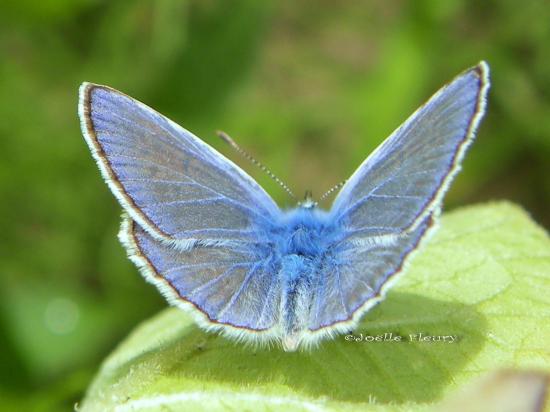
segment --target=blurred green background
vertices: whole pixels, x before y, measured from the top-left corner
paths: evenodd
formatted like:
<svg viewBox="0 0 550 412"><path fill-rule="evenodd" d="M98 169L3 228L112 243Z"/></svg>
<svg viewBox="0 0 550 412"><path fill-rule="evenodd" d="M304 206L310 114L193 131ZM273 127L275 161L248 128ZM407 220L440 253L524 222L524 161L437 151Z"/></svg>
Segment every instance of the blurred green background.
<svg viewBox="0 0 550 412"><path fill-rule="evenodd" d="M105 186L81 136L77 116L77 87L84 80L113 86L161 111L240 163L284 206L292 205L284 193L271 181L217 140L213 131L223 129L283 179L300 195L308 188L318 195L348 176L377 145L440 86L466 68L486 58L493 72L488 113L461 173L445 200L446 209L493 199L510 199L524 206L540 224L550 227L550 8L545 1L390 1L221 1L6 0L0 4L0 230L0 409L68 411L78 401L101 361L136 324L166 305L158 293L139 276L116 239L121 209Z"/></svg>

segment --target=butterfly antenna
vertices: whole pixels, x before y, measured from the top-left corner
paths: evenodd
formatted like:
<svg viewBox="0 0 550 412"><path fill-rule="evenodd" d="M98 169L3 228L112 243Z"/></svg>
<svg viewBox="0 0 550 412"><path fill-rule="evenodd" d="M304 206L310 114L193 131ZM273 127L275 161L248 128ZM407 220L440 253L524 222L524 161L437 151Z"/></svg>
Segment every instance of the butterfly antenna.
<svg viewBox="0 0 550 412"><path fill-rule="evenodd" d="M346 182L346 180L343 181L337 184L324 193L319 200L319 202L323 201L323 200L335 191L341 188Z"/></svg>
<svg viewBox="0 0 550 412"><path fill-rule="evenodd" d="M222 131L216 131L217 135L223 140L227 143L236 151L245 158L258 167L277 183L278 185L282 187L285 191L292 199L297 200L296 196L293 193L288 186L273 173L264 165L253 157L239 146L237 144L229 135Z"/></svg>

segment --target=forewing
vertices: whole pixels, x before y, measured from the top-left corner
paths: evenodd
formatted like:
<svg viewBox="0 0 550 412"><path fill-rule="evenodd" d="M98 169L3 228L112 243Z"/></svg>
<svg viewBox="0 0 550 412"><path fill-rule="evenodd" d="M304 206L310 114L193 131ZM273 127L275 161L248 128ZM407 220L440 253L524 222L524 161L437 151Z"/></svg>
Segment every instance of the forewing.
<svg viewBox="0 0 550 412"><path fill-rule="evenodd" d="M412 232L425 216L438 209L445 191L458 170L466 149L473 139L479 122L484 112L485 100L489 85L487 64L483 63L465 72L439 91L423 106L419 109L398 129L363 163L344 186L336 198L331 210L332 219L348 227L350 236L360 237Z"/></svg>
<svg viewBox="0 0 550 412"><path fill-rule="evenodd" d="M108 184L127 213L152 235L161 240L250 239L257 235L256 229L270 224L280 212L273 200L257 183L237 166L187 131L145 105L111 88L85 83L81 86L79 110L83 134Z"/></svg>
<svg viewBox="0 0 550 412"><path fill-rule="evenodd" d="M254 331L263 331L274 327L278 317L278 303L281 295L278 277L274 276L280 269L279 259L274 256L270 247L264 244L230 243L213 247L201 245L197 245L190 250L180 250L156 239L127 216L123 221L120 237L130 256L147 280L156 285L171 304L187 309L191 309L191 313L199 316L198 321L207 328L213 325L224 325Z"/></svg>
<svg viewBox="0 0 550 412"><path fill-rule="evenodd" d="M414 231L408 234L388 240L376 238L360 242L349 240L337 244L328 251L321 266L318 282L315 286L315 299L311 313L309 329L313 332L339 323L357 320L363 313L382 299L386 291L401 273L413 253L427 237L428 233L434 224L432 215L427 215Z"/></svg>

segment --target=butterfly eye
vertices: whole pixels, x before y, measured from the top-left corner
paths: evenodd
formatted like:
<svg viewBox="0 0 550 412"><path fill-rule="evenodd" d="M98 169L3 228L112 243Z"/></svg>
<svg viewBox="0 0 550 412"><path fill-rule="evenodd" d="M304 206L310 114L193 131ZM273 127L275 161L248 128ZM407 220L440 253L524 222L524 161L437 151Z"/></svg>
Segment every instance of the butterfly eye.
<svg viewBox="0 0 550 412"><path fill-rule="evenodd" d="M298 202L298 206L302 208L308 209L312 209L318 206L318 202L314 201L313 198L312 192L309 190L307 190L304 197L304 201L300 202Z"/></svg>

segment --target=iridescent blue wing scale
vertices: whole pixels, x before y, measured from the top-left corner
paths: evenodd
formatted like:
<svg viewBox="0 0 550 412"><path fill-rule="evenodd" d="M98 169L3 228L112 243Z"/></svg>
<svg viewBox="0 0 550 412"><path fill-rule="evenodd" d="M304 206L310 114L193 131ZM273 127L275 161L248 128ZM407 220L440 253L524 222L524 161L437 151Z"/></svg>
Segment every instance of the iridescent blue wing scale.
<svg viewBox="0 0 550 412"><path fill-rule="evenodd" d="M131 259L141 270L147 280L158 286L170 303L189 309L191 304L198 312L192 313L203 327L215 329L217 325L228 325L249 332L269 330L274 327L277 320L280 295L279 279L275 275L280 269L280 264L269 245L238 243L226 245L202 246L183 251L158 241L129 218L125 218L119 235L122 242L129 250Z"/></svg>
<svg viewBox="0 0 550 412"><path fill-rule="evenodd" d="M436 93L425 105L420 108L377 149L362 164L343 187L335 199L331 210L332 218L347 227L351 237L357 237L399 234L413 231L423 218L439 208L443 195L460 167L460 163L467 148L473 140L479 122L484 112L486 95L489 86L487 65L482 61L478 66L466 71Z"/></svg>
<svg viewBox="0 0 550 412"><path fill-rule="evenodd" d="M334 201L329 217L331 222L342 228L342 235L326 254L316 288L316 300L310 314L309 329L311 333L329 333L330 328L344 330L354 325L363 313L382 299L418 247L427 237L439 213L443 196L453 178L459 170L461 161L467 148L474 138L477 127L484 113L486 96L489 86L487 65L482 61L478 66L466 71L440 90L385 141L357 170L342 188Z"/></svg>
<svg viewBox="0 0 550 412"><path fill-rule="evenodd" d="M251 178L234 164L192 134L145 105L111 88L85 83L81 86L79 109L83 133L105 179L127 213L143 227L159 240L176 241L191 241L199 239L255 239L255 225L267 224L278 216L280 211L268 194Z"/></svg>
<svg viewBox="0 0 550 412"><path fill-rule="evenodd" d="M430 231L434 226L434 217L429 214L413 232L390 241L378 241L374 238L369 242L358 243L352 240L348 240L337 244L329 250L324 259L323 266L328 269L319 278L316 286L314 309L311 313L309 325L309 331L314 332L340 324L345 328L357 321L363 313L383 299L385 292L395 281L412 255L427 238Z"/></svg>
<svg viewBox="0 0 550 412"><path fill-rule="evenodd" d="M267 338L277 319L277 302L281 295L280 286L274 276L279 270L279 259L273 256L273 249L266 234L274 223L280 219L281 212L269 195L241 169L190 133L147 106L109 87L85 83L81 86L79 111L83 133L105 179L126 212L119 236L130 256L146 279L157 286L172 304L188 311L205 329L217 329L237 337L261 331Z"/></svg>

